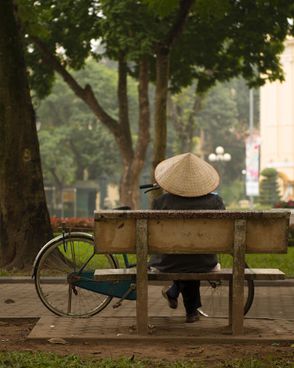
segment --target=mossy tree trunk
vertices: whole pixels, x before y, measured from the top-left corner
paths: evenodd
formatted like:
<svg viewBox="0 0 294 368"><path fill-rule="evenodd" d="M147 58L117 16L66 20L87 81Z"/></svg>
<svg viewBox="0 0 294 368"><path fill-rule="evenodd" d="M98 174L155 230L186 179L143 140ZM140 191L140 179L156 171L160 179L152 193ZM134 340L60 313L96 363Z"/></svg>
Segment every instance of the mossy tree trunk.
<svg viewBox="0 0 294 368"><path fill-rule="evenodd" d="M0 0L0 7L0 136L0 263L2 267L19 269L30 268L33 260L41 246L52 237L50 221L45 198L38 141L34 113L29 90L23 51L22 44L16 19L14 6L12 0Z"/></svg>

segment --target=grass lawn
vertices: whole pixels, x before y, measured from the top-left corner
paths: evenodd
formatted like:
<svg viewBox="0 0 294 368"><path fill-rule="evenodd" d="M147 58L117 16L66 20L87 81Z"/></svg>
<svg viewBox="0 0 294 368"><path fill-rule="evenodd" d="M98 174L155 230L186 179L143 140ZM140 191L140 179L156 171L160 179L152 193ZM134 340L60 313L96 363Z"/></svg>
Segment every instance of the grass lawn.
<svg viewBox="0 0 294 368"><path fill-rule="evenodd" d="M208 365L191 360L182 360L175 362L171 362L158 360L154 361L150 360L132 359L128 358L112 359L83 359L74 355L62 357L55 354L41 353L32 353L28 352L24 353L20 352L6 353L2 352L0 355L0 368L71 368L145 368L149 367L168 368L203 368L208 367ZM294 368L294 363L289 361L287 358L283 359L272 356L269 357L261 359L253 358L239 359L235 360L229 359L212 366L220 368Z"/></svg>
<svg viewBox="0 0 294 368"><path fill-rule="evenodd" d="M288 254L252 254L246 255L246 261L248 265L252 268L277 268L284 272L288 277L294 277L294 246L288 248ZM228 268L232 267L232 257L228 255L220 255L222 268ZM135 262L135 256L131 255L129 257L130 262ZM122 258L118 255L119 262L122 268L123 264Z"/></svg>
<svg viewBox="0 0 294 368"><path fill-rule="evenodd" d="M248 265L252 268L277 268L284 272L288 277L294 277L294 246L288 248L288 254L250 254L246 256L246 261ZM93 251L93 248L86 244L84 247L82 243L78 243L82 245L77 248L77 256L81 259L87 260ZM223 268L231 267L232 263L232 257L228 255L221 255L221 263ZM104 258L100 256L95 256L92 262L93 267L99 268L108 267L108 265L103 265L101 264ZM9 272L0 269L0 276L12 276L23 275L23 272ZM119 262L120 267L124 267L122 256L116 255ZM131 263L135 263L135 256L130 254L129 259ZM61 252L64 253L63 247L60 248Z"/></svg>
<svg viewBox="0 0 294 368"><path fill-rule="evenodd" d="M284 272L288 277L294 277L294 247L288 247L288 254L252 254L246 255L246 261L248 265L252 268L277 268ZM231 257L226 255L221 255L221 260L222 268L231 267L232 263L231 261Z"/></svg>

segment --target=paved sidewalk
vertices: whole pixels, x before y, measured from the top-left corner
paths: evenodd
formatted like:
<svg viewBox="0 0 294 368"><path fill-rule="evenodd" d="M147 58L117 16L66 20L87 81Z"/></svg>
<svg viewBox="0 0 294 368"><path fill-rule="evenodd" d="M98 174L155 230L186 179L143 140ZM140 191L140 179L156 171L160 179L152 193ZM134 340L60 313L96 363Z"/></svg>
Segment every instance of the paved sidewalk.
<svg viewBox="0 0 294 368"><path fill-rule="evenodd" d="M56 317L42 305L36 293L34 286L30 279L26 279L21 282L15 279L8 283L3 277L0 281L0 318L41 318L31 333L30 338L39 339L47 339L53 337L60 337L75 340L87 339L112 338L135 339L136 335L134 327L135 323L136 303L131 301L124 301L121 307L116 309L112 308L112 303L103 311L90 319L91 323L86 319L72 319ZM255 287L255 296L253 305L245 320L245 332L246 336L239 339L253 341L294 341L294 280L281 282L278 286L263 285ZM229 335L226 325L227 318L202 318L200 322L190 325L184 324L184 310L181 302L177 310L170 310L161 295L161 285L149 285L149 314L152 327L148 338L171 338L171 335L181 338L200 338L203 342L214 341L237 341Z"/></svg>
<svg viewBox="0 0 294 368"><path fill-rule="evenodd" d="M15 318L32 317L39 318L45 316L52 316L51 312L45 308L39 299L35 290L34 284L30 278L12 279L5 281L5 278L0 278L0 318ZM261 287L256 284L254 302L246 318L283 319L294 321L294 280L287 280L275 283L276 286L271 286L270 283L263 283ZM166 301L161 295L161 285L149 285L149 312L150 316L183 316L185 312L181 303L176 311L168 308ZM135 316L135 302L127 300L123 302L121 307L114 309L112 307L113 302L104 310L98 315L105 317Z"/></svg>

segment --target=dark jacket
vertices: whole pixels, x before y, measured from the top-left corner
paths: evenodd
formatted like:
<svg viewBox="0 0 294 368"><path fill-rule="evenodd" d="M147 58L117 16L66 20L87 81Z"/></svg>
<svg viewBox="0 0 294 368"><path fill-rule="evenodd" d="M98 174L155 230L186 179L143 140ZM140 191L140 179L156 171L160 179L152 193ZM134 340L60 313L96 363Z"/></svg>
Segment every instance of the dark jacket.
<svg viewBox="0 0 294 368"><path fill-rule="evenodd" d="M217 257L213 254L176 254L178 255L170 254L164 254L160 255L153 255L150 260L149 265L163 272L209 272L217 263ZM178 196L168 193L166 193L155 199L153 203L153 209L158 210L220 210L225 209L222 199L216 194L211 193L200 197L184 197Z"/></svg>

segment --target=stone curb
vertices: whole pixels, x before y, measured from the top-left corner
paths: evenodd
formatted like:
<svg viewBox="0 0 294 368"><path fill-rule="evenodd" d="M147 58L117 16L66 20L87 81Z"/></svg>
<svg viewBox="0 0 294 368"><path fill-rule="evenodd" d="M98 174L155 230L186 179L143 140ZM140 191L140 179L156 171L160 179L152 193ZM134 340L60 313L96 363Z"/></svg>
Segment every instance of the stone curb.
<svg viewBox="0 0 294 368"><path fill-rule="evenodd" d="M293 277L289 277L284 280L255 280L254 282L255 286L294 286L294 279ZM34 278L30 276L3 276L1 277L0 278L0 284L15 284L34 283ZM156 284L158 283L153 283Z"/></svg>

